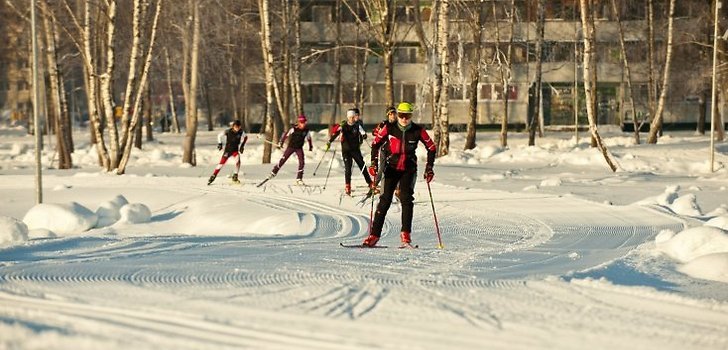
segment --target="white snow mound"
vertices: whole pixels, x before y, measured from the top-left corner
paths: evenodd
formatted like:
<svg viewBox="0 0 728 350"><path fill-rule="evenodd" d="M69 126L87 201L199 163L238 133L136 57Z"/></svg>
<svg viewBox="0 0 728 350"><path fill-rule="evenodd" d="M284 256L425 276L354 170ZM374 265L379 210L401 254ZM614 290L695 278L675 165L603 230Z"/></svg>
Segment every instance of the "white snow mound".
<svg viewBox="0 0 728 350"><path fill-rule="evenodd" d="M120 218L118 222L135 224L142 223L148 223L151 219L151 212L149 208L145 205L141 203L134 203L132 204L126 204L119 210Z"/></svg>
<svg viewBox="0 0 728 350"><path fill-rule="evenodd" d="M129 203L125 197L121 195L117 195L112 199L106 202L101 203L96 211L96 215L98 216L98 221L97 226L107 226L112 224L119 220L121 216L120 211L121 207Z"/></svg>
<svg viewBox="0 0 728 350"><path fill-rule="evenodd" d="M718 216L711 219L704 224L704 225L709 226L720 228L724 230L728 230L728 214L723 214L725 215Z"/></svg>
<svg viewBox="0 0 728 350"><path fill-rule="evenodd" d="M29 230L40 229L44 229L49 230L59 235L77 234L88 230L95 227L98 219L97 215L85 207L75 202L64 204L37 204L28 211L23 219Z"/></svg>
<svg viewBox="0 0 728 350"><path fill-rule="evenodd" d="M12 217L4 216L0 216L0 245L12 244L29 240L28 239L28 228L26 224Z"/></svg>

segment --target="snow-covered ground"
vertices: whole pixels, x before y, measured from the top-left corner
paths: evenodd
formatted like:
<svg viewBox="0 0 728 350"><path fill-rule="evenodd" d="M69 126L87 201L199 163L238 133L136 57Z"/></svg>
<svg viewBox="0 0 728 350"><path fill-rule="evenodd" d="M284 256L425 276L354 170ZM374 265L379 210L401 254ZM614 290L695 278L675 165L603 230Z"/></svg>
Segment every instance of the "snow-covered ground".
<svg viewBox="0 0 728 350"><path fill-rule="evenodd" d="M577 145L573 133L550 132L529 148L524 135L510 133L508 149L500 149L496 133L479 133L477 149L462 152L463 134L452 135L453 153L436 161L432 193L445 249L439 249L430 198L425 183L418 179L412 237L420 249L398 250L399 206L390 209L381 243L390 249L341 249L338 242L359 243L367 234L371 203L357 204L365 190L363 178L354 174L355 197L343 196L343 162L329 152L314 177L312 172L324 153L325 133L315 134L316 151L306 154L306 187L294 186L296 159L292 157L276 178L259 188L254 185L269 172L272 164L261 164L262 142L252 134L243 159L242 185L232 185L227 177L234 167L229 163L212 186L205 184L220 155L215 147L217 131L199 133L196 167L181 166L181 135L156 134L156 140L133 152L127 175L117 176L100 171L86 134L77 134L73 170L53 170L53 151L43 152L43 205L35 206L33 138L20 129L2 129L0 139L0 349L212 349L235 348L272 349L727 349L728 337L728 143L717 143L716 172L709 172L709 138L688 132L666 133L658 145L633 145L631 134L602 131L621 169L613 174L583 132Z"/></svg>

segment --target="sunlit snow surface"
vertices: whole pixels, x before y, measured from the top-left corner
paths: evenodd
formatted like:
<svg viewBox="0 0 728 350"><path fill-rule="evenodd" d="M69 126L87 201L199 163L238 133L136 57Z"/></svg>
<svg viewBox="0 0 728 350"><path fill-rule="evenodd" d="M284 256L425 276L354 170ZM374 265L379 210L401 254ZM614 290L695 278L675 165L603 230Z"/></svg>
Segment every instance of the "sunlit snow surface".
<svg viewBox="0 0 728 350"><path fill-rule="evenodd" d="M198 167L181 167L181 135L157 134L157 141L135 151L126 176L100 173L93 149L79 140L72 170L44 169L44 200L52 209L35 206L32 137L18 130L2 130L0 148L0 348L149 349L247 348L258 349L534 349L612 349L616 348L719 349L728 348L728 287L722 278L728 270L725 226L728 147L718 142L717 172L708 172L708 138L685 133L666 134L657 145L632 145L630 134L606 133L606 143L621 167L612 174L598 151L590 148L585 134L577 145L569 133L551 133L530 148L521 134L510 135L510 148L499 148L497 134L479 133L477 149L462 152L463 134L452 135L453 153L437 160L432 191L444 249L439 248L427 184L417 181L413 239L419 250L399 250L400 206L392 205L381 242L387 249L344 249L338 242L358 243L367 235L371 203L356 204L364 192L362 177L354 172L355 197L343 196L343 164L338 154L326 179L331 152L324 155L325 134L315 134L316 151L306 153L306 187L294 186L296 159L290 159L278 176L260 189L254 185L270 171L271 164L260 164L263 145L253 134L243 159L243 185L232 185L227 177L234 167L228 163L211 187L205 184L219 156L214 132L198 136ZM52 151L44 151L44 164L49 167ZM314 177L312 172L323 155L325 161ZM97 221L94 229L85 227L93 216Z"/></svg>

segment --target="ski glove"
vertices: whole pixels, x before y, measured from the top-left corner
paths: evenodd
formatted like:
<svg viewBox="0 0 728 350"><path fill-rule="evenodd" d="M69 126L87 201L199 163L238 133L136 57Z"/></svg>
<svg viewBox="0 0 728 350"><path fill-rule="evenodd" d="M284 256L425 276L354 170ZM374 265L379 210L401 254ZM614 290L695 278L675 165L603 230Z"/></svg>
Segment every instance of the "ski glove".
<svg viewBox="0 0 728 350"><path fill-rule="evenodd" d="M425 179L427 183L429 183L433 180L434 176L434 172L432 168L431 167L427 167L424 173L424 179Z"/></svg>
<svg viewBox="0 0 728 350"><path fill-rule="evenodd" d="M241 144L239 147L239 152L241 155L244 151L244 144Z"/></svg>
<svg viewBox="0 0 728 350"><path fill-rule="evenodd" d="M222 143L218 143L217 145L217 149L220 150L222 150L223 146Z"/></svg>
<svg viewBox="0 0 728 350"><path fill-rule="evenodd" d="M370 175L370 176L375 177L377 176L378 170L377 166L373 164L374 165L369 166L368 170Z"/></svg>

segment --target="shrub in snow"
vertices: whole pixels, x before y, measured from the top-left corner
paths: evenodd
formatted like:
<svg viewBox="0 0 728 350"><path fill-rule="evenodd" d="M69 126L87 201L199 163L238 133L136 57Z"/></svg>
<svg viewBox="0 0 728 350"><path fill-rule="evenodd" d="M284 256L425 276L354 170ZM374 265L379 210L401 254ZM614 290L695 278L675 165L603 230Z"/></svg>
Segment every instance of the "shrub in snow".
<svg viewBox="0 0 728 350"><path fill-rule="evenodd" d="M31 208L26 214L23 221L30 230L39 229L47 229L60 235L81 233L95 227L98 219L97 215L88 209L75 202L67 204L39 204Z"/></svg>
<svg viewBox="0 0 728 350"><path fill-rule="evenodd" d="M728 214L718 216L711 219L705 223L706 226L710 226L720 228L724 230L728 231Z"/></svg>
<svg viewBox="0 0 728 350"><path fill-rule="evenodd" d="M98 217L98 227L107 226L112 224L119 220L120 216L120 208L129 203L125 197L121 195L118 195L111 200L100 204L98 209L96 210L96 214Z"/></svg>
<svg viewBox="0 0 728 350"><path fill-rule="evenodd" d="M693 194L688 194L678 198L674 200L670 206L671 210L677 214L695 217L702 216L702 212L696 201L696 196Z"/></svg>
<svg viewBox="0 0 728 350"><path fill-rule="evenodd" d="M134 203L125 205L120 209L120 217L119 222L136 224L149 222L151 218L151 212L149 208L145 205L140 203Z"/></svg>
<svg viewBox="0 0 728 350"><path fill-rule="evenodd" d="M688 262L701 256L717 253L728 253L728 232L721 229L709 226L704 226L687 229L677 234L673 237L663 241L656 241L656 245L657 249L671 257L681 262Z"/></svg>
<svg viewBox="0 0 728 350"><path fill-rule="evenodd" d="M5 216L0 216L0 245L11 243L22 242L28 240L28 228L26 224L14 218Z"/></svg>

